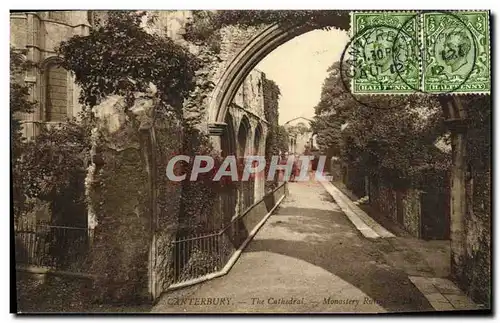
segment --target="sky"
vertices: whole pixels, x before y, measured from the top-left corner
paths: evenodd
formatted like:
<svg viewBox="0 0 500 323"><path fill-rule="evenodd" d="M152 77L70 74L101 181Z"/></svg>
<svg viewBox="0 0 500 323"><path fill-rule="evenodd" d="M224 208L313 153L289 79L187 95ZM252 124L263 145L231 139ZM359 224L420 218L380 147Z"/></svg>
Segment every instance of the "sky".
<svg viewBox="0 0 500 323"><path fill-rule="evenodd" d="M315 30L299 36L287 42L276 49L263 59L255 68L265 73L267 78L276 82L280 88L282 94L279 103L279 124L283 124L289 120L298 117L312 118L314 114L314 108L320 99L322 85L327 75L327 70L334 62L339 60L343 50L348 41L347 32L333 29L329 31Z"/></svg>

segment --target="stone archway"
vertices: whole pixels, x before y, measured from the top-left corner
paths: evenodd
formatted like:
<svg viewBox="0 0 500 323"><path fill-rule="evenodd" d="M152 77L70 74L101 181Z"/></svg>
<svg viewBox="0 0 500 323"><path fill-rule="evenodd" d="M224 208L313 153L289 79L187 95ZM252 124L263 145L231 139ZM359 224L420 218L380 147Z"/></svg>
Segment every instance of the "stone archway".
<svg viewBox="0 0 500 323"><path fill-rule="evenodd" d="M292 26L283 26L275 24L263 29L254 36L232 59L217 82L210 99L208 106L208 112L209 128L218 128L218 125L224 125L224 120L230 105L238 89L251 70L266 56L279 46L295 37L319 28L315 26L300 23ZM466 192L465 173L465 122L466 116L462 107L461 99L457 97L449 97L441 100L443 111L448 118L447 124L452 134L452 144L453 162L451 173L452 186L450 197L451 201L450 206L451 219L450 223L451 235L451 256L452 268L461 268L461 260L465 252L464 220L466 212L465 201ZM328 25L342 30L349 30L349 13L346 11ZM453 276L460 276L460 273L452 273Z"/></svg>
<svg viewBox="0 0 500 323"><path fill-rule="evenodd" d="M240 166L241 167L244 167L244 157L248 156L251 144L249 138L251 138L251 127L249 119L245 116L242 117L238 130L237 137L237 156ZM253 201L253 183L250 181L240 181L239 190L239 194L238 213L240 214L245 211L248 207L252 205ZM238 172L242 174L243 168Z"/></svg>
<svg viewBox="0 0 500 323"><path fill-rule="evenodd" d="M255 129L254 136L253 155L258 156L264 156L265 154L264 150L263 129L261 124L257 122L257 125ZM254 201L258 200L264 196L265 175L262 171L262 173L255 174L254 183Z"/></svg>
<svg viewBox="0 0 500 323"><path fill-rule="evenodd" d="M238 187L231 185L227 185L225 189L221 192L220 196L221 210L221 218L220 223L222 227L231 221L236 211L237 204L238 200ZM221 143L222 157L232 156L236 156L236 141L235 143L236 134L234 128L233 118L229 112L225 119L226 126L223 133L221 137Z"/></svg>
<svg viewBox="0 0 500 323"><path fill-rule="evenodd" d="M214 123L223 123L225 118L226 113L238 89L246 77L255 66L265 57L279 46L300 35L319 28L320 27L301 23L300 24L284 26L277 24L272 25L256 34L238 53L231 61L218 81L212 93L208 108L209 114L209 122ZM328 26L348 31L350 18L348 11L332 19Z"/></svg>

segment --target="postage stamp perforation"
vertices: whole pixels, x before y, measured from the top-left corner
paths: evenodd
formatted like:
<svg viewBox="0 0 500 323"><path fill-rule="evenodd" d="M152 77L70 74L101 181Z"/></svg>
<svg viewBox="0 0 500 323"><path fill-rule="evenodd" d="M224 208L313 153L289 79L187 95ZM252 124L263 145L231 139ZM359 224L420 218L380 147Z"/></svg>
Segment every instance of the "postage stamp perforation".
<svg viewBox="0 0 500 323"><path fill-rule="evenodd" d="M351 58L351 73L352 77L350 85L353 94L369 94L380 95L409 94L420 92L427 94L454 94L489 93L491 86L491 63L490 10L444 10L440 11L392 10L351 11L351 50L353 54Z"/></svg>
<svg viewBox="0 0 500 323"><path fill-rule="evenodd" d="M490 92L478 92L480 91L474 92L456 91L455 92L437 93L429 93L431 94L425 93L421 93L424 95L429 95L438 97L447 96L452 96L456 95L461 96L471 95L471 94L484 96L489 95L490 95Z"/></svg>

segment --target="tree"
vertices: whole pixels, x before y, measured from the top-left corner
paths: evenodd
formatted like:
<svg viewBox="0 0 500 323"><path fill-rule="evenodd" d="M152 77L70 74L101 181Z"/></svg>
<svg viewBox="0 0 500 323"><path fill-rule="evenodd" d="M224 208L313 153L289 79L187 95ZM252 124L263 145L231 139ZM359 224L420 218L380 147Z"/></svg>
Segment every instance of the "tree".
<svg viewBox="0 0 500 323"><path fill-rule="evenodd" d="M288 151L289 147L288 142L289 144L289 136L288 132L284 126L280 125L278 128L277 135L277 146L278 152L279 152L283 153Z"/></svg>
<svg viewBox="0 0 500 323"><path fill-rule="evenodd" d="M24 141L24 137L22 139L20 118L22 113L32 113L36 102L30 101L29 97L30 91L29 87L24 80L25 73L31 64L24 59L24 52L10 48L10 101L11 123L12 157L13 162L19 158L21 153L21 146Z"/></svg>
<svg viewBox="0 0 500 323"><path fill-rule="evenodd" d="M142 26L142 22L145 12L125 11L111 11L108 15L108 20L96 28L91 30L89 36L75 36L59 45L58 52L63 58L62 66L74 73L77 83L82 89L80 99L81 103L90 107L94 106L107 96L113 94L128 96L133 92L145 92L151 82L157 88L161 106L181 114L183 100L195 86L194 76L200 62L183 47L174 43L172 39L146 32Z"/></svg>
<svg viewBox="0 0 500 323"><path fill-rule="evenodd" d="M309 25L316 28L328 29L334 24L349 29L349 15L339 10L227 10L205 11L199 11L195 11L193 23L188 26L185 38L191 41L199 41L203 42L212 39L216 31L226 26L234 25L244 27L258 26L278 23L282 25L296 25L298 24Z"/></svg>
<svg viewBox="0 0 500 323"><path fill-rule="evenodd" d="M22 113L31 113L36 103L29 100L29 87L24 80L25 72L31 64L24 59L23 52L10 48L10 102L11 124L11 138L12 184L13 202L14 216L17 218L26 208L26 196L23 189L23 183L26 179L26 175L23 171L20 162L23 149L26 139L22 136L20 118Z"/></svg>
<svg viewBox="0 0 500 323"><path fill-rule="evenodd" d="M270 161L271 157L279 152L279 145L278 136L279 128L278 124L279 114L279 98L281 94L279 87L274 81L266 78L265 73L263 76L263 87L264 109L264 113L265 117L269 124L268 134L266 140L266 146L265 153L267 161Z"/></svg>
<svg viewBox="0 0 500 323"><path fill-rule="evenodd" d="M337 61L331 67L323 85L321 99L315 109L315 119L312 126L318 134L318 142L323 152L340 153L342 160L351 167L362 170L362 175L367 175L381 177L393 183L400 182L415 185L421 185L430 179L442 183L450 162L449 156L440 152L433 143L445 133L441 106L434 99L399 96L392 96L390 100L400 102L395 109L379 109L373 107L383 107L387 98L376 96L362 96L363 101L352 96L345 88L341 76L340 65Z"/></svg>
<svg viewBox="0 0 500 323"><path fill-rule="evenodd" d="M343 123L347 122L347 113L357 104L350 95L344 88L339 72L340 70L340 62L335 62L328 70L329 73L323 84L320 101L315 108L315 116L311 125L314 132L318 134L317 141L320 151L330 157L340 154L341 140L341 127Z"/></svg>
<svg viewBox="0 0 500 323"><path fill-rule="evenodd" d="M90 128L87 120L83 117L83 121L69 120L59 126L43 127L37 137L24 144L22 158L19 164L20 171L24 174L20 177L22 181L22 191L24 195L32 199L37 199L49 202L52 215L52 222L59 225L86 226L86 212L84 188L84 181L90 148Z"/></svg>

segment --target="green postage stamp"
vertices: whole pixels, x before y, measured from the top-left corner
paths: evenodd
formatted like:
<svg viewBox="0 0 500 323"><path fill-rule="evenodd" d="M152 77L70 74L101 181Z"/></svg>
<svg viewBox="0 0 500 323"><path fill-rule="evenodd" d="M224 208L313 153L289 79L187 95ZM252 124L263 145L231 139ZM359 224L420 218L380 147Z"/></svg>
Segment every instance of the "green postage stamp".
<svg viewBox="0 0 500 323"><path fill-rule="evenodd" d="M351 39L344 54L350 73L351 90L353 94L411 94L416 93L439 94L451 94L490 93L491 83L489 11L447 11L417 12L395 11L393 12L352 12L351 17Z"/></svg>

